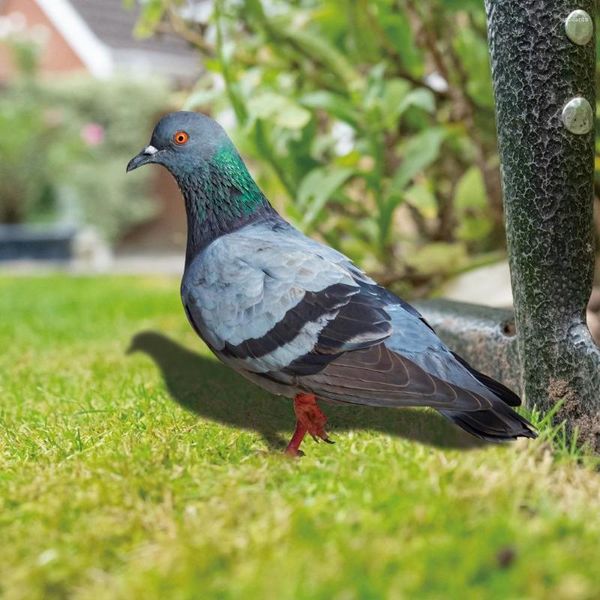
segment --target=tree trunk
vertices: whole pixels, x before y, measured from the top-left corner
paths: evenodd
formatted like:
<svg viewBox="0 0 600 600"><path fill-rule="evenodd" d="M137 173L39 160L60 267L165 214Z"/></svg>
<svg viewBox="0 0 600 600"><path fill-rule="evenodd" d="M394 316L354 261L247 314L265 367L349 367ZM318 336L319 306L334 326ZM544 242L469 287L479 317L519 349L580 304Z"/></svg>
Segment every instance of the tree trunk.
<svg viewBox="0 0 600 600"><path fill-rule="evenodd" d="M594 343L585 324L585 310L593 282L594 250L593 215L594 132L573 133L562 124L563 106L576 96L582 96L595 108L595 38L581 45L570 40L565 31L565 21L573 10L582 9L594 16L594 0L485 0L495 96L508 246L514 298L517 336L525 397L528 404L549 410L559 401L565 401L556 417L579 429L580 439L600 450L600 350Z"/></svg>

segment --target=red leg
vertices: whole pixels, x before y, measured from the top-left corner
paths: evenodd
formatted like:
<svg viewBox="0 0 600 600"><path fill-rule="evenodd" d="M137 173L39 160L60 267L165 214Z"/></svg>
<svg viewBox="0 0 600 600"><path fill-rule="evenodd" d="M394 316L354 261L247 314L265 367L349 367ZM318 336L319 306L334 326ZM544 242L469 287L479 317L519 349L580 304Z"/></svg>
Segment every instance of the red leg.
<svg viewBox="0 0 600 600"><path fill-rule="evenodd" d="M307 430L298 420L297 422L295 431L285 451L285 453L291 456L299 456L303 455L302 451L299 448L303 440Z"/></svg>
<svg viewBox="0 0 600 600"><path fill-rule="evenodd" d="M299 447L302 442L304 437L307 432L316 440L320 438L332 444L324 429L327 420L326 416L322 413L317 404L315 395L311 394L297 394L294 400L294 409L297 419L296 428L291 440L286 449L286 453L293 456L297 456L302 454Z"/></svg>

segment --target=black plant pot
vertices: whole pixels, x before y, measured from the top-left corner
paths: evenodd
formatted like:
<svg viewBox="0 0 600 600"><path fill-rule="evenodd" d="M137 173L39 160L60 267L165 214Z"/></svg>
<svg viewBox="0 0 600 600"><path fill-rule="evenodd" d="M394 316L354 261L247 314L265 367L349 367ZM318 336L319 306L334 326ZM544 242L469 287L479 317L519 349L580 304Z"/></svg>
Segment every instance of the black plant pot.
<svg viewBox="0 0 600 600"><path fill-rule="evenodd" d="M45 227L21 225L0 225L0 261L37 260L61 262L68 262L74 257L74 242L77 232L76 228L68 226L51 226Z"/></svg>

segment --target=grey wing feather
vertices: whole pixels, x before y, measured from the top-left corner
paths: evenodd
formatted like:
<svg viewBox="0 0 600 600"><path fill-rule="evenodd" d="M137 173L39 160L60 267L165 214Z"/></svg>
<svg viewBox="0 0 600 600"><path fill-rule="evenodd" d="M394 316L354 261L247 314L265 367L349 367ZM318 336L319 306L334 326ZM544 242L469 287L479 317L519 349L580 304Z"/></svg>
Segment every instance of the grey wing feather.
<svg viewBox="0 0 600 600"><path fill-rule="evenodd" d="M306 385L316 394L336 401L377 406L428 406L440 409L463 410L476 410L490 408L494 400L485 396L454 384L430 373L411 360L389 349L385 344L381 343L370 348L345 354L328 364L323 370L302 380L302 385Z"/></svg>
<svg viewBox="0 0 600 600"><path fill-rule="evenodd" d="M302 357L321 352L330 359L346 350L363 347L381 341L391 334L391 320L373 296L365 293L363 286L366 276L359 279L353 271L360 273L344 256L301 235L289 235L289 230L275 230L265 225L248 227L218 239L191 263L186 272L182 285L182 298L192 324L210 346L235 367L259 373L287 369L301 371L306 370Z"/></svg>

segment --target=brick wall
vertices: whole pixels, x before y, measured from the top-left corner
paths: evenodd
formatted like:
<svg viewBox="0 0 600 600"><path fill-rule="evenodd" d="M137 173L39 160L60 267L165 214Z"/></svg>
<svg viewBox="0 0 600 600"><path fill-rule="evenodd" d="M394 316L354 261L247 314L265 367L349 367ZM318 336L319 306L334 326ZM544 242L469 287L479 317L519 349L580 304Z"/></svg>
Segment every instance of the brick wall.
<svg viewBox="0 0 600 600"><path fill-rule="evenodd" d="M47 37L43 53L41 57L40 69L43 74L65 73L85 70L85 66L47 17L34 0L5 0L0 3L0 15L5 16L15 13L22 15L27 30L42 30ZM14 70L9 50L0 39L0 81L5 80L10 77Z"/></svg>

